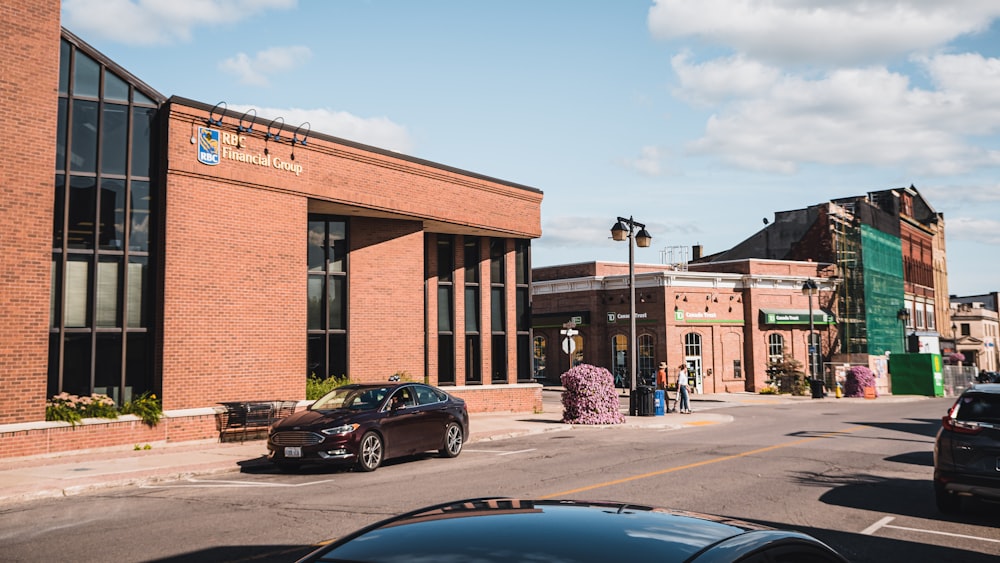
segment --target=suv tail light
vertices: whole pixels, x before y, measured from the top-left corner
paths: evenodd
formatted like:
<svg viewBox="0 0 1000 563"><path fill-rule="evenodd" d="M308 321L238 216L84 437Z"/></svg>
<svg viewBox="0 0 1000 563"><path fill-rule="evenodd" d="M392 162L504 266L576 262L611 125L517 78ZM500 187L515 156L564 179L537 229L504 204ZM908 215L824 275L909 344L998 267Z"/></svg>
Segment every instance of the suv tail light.
<svg viewBox="0 0 1000 563"><path fill-rule="evenodd" d="M944 429L957 433L973 435L981 433L984 428L977 422L956 420L950 413L941 418Z"/></svg>

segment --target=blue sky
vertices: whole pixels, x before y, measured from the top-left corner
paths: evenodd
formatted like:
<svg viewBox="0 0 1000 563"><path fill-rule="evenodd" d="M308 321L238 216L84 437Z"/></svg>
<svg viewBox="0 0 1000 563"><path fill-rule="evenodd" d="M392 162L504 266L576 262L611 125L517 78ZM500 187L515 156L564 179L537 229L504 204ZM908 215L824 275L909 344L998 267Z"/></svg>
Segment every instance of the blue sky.
<svg viewBox="0 0 1000 563"><path fill-rule="evenodd" d="M617 216L634 216L654 235L651 248L637 250L636 261L653 264L682 254L674 248L702 244L707 254L727 249L758 231L775 212L890 188L915 185L946 220L950 294L966 295L1000 290L1000 3L993 0L910 1L788 0L62 0L63 25L160 92L238 109L254 107L261 117L283 117L292 127L308 120L312 129L543 190L542 237L532 243L534 266L597 260L627 261L627 246L610 240L609 231Z"/></svg>

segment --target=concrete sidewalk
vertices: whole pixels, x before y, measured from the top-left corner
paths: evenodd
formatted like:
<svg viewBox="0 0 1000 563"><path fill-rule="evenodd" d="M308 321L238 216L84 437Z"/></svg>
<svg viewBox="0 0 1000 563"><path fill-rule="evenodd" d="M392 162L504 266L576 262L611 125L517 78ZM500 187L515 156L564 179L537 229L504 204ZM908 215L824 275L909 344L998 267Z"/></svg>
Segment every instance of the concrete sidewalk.
<svg viewBox="0 0 1000 563"><path fill-rule="evenodd" d="M152 449L137 451L130 447L104 448L100 450L67 452L63 454L0 460L0 506L38 499L70 496L93 490L131 486L188 478L194 476L238 472L243 468L267 464L265 441L257 439L239 443L221 443L216 440L159 445ZM546 388L545 413L474 413L470 415L470 435L466 443L508 439L529 434L562 431L588 431L598 428L643 428L667 430L732 422L733 418L719 409L744 405L786 404L795 402L819 404L840 399L811 400L807 397L737 393L692 395L693 414L670 413L658 416L627 416L625 424L604 426L574 425L561 422L562 410L558 402L559 388ZM877 400L919 400L927 397L888 397ZM847 401L865 401L861 399L843 399Z"/></svg>

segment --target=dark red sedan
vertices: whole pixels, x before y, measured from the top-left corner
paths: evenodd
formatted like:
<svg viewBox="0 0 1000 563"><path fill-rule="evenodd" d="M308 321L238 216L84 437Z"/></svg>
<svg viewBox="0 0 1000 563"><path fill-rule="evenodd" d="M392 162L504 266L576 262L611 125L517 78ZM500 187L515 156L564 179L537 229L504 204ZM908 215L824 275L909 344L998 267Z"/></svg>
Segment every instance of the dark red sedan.
<svg viewBox="0 0 1000 563"><path fill-rule="evenodd" d="M316 401L307 409L275 422L268 431L268 459L282 469L293 470L310 463L353 464L361 471L374 471L387 459L435 450L445 457L455 457L460 454L469 429L468 412L464 401L430 385L415 383L390 383L386 384L353 384L337 388Z"/></svg>

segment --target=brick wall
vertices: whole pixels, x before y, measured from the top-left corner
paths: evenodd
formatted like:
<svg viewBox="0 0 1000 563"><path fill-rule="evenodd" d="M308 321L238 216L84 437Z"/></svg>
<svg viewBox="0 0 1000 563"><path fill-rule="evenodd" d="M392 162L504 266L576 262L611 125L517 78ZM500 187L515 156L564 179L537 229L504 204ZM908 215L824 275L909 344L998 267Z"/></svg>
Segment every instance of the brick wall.
<svg viewBox="0 0 1000 563"><path fill-rule="evenodd" d="M3 250L0 254L0 316L4 325L0 341L0 423L43 419L46 396L52 221L55 149L56 118L60 38L59 0L5 0L0 6L0 91L0 121L7 131L0 141L0 153L6 156L0 170L0 223L3 227Z"/></svg>
<svg viewBox="0 0 1000 563"><path fill-rule="evenodd" d="M219 401L254 400L297 400L305 397L306 327L306 249L307 200L288 194L177 174L169 176L167 184L163 308L163 355L162 366L164 410L210 406Z"/></svg>
<svg viewBox="0 0 1000 563"><path fill-rule="evenodd" d="M63 453L113 447L129 447L139 445L213 439L218 439L216 416L212 414L191 416L165 417L153 428L134 418L103 421L90 420L83 424L72 426L54 423L49 427L12 431L0 431L0 459Z"/></svg>

